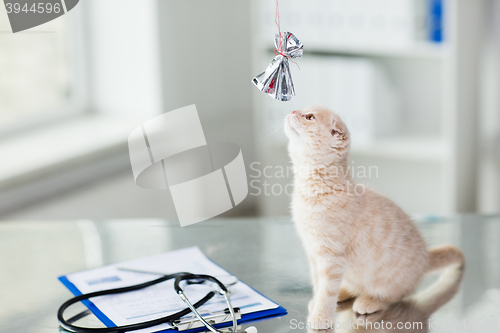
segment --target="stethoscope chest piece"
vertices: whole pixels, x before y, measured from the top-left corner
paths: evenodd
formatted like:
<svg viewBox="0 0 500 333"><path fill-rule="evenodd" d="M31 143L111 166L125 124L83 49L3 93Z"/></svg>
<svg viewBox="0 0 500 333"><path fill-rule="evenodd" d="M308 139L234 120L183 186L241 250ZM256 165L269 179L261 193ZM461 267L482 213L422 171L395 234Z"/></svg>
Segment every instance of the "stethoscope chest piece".
<svg viewBox="0 0 500 333"><path fill-rule="evenodd" d="M213 326L219 323L232 321L231 314L228 308L223 311L214 312L204 311L203 317L209 324ZM180 332L206 326L195 316L189 318L185 318L181 320L172 321L172 325ZM234 308L236 320L241 320L241 312L239 308Z"/></svg>

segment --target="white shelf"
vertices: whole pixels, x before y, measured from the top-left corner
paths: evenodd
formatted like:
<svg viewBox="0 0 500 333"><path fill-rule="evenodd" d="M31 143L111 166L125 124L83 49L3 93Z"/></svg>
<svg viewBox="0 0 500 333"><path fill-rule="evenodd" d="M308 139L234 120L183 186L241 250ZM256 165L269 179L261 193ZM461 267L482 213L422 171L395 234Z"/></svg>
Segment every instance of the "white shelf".
<svg viewBox="0 0 500 333"><path fill-rule="evenodd" d="M354 155L360 155L372 157L378 157L394 159L399 159L415 161L432 162L440 163L447 158L449 149L447 149L444 140L437 138L429 137L425 138L419 137L402 137L396 138L378 139L372 142L353 144L350 152Z"/></svg>
<svg viewBox="0 0 500 333"><path fill-rule="evenodd" d="M411 46L403 48L386 47L378 46L366 46L348 45L326 46L316 47L312 44L306 52L310 52L353 55L362 56L392 57L415 58L438 59L444 59L448 58L450 54L449 49L446 45L435 44L422 42L423 43L416 43Z"/></svg>
<svg viewBox="0 0 500 333"><path fill-rule="evenodd" d="M304 49L305 57L309 53L332 55L350 55L357 56L380 57L406 58L411 59L434 59L439 60L448 59L452 53L448 45L444 44L435 44L428 42L420 42L407 47L401 48L378 46L365 46L349 44L340 45L323 45L305 44ZM270 52L274 52L274 49L269 42L262 42L262 48L266 49Z"/></svg>

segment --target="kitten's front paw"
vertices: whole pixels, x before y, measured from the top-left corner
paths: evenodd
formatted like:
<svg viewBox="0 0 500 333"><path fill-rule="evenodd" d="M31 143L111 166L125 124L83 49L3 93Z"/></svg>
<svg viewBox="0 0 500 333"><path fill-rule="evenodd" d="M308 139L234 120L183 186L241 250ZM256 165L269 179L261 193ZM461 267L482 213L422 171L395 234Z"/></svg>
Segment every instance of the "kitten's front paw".
<svg viewBox="0 0 500 333"><path fill-rule="evenodd" d="M370 314L386 309L388 305L387 303L368 296L361 296L356 299L353 305L353 311L361 315Z"/></svg>
<svg viewBox="0 0 500 333"><path fill-rule="evenodd" d="M335 323L334 318L325 315L319 314L311 314L313 315L309 315L307 322L308 323L307 327L309 327L309 331L320 330L332 330L332 333L335 326Z"/></svg>

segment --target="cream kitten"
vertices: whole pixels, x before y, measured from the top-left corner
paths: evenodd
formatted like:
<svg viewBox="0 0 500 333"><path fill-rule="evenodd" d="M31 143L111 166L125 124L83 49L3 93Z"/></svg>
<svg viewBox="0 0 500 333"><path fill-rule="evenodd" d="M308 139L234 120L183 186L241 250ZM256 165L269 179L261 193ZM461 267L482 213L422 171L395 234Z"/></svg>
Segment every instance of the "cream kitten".
<svg viewBox="0 0 500 333"><path fill-rule="evenodd" d="M309 107L301 111L294 111L286 117L285 132L289 139L289 152L295 171L294 190L291 208L294 221L305 248L310 264L314 296L309 305L309 323L317 328L327 328L332 324L337 303L355 297L352 310L360 314L369 314L386 309L390 304L398 302L413 292L426 272L464 261L460 250L450 246L443 247L428 251L422 237L408 215L389 199L371 190L355 188L347 168L350 143L350 135L346 126L336 114L322 107Z"/></svg>

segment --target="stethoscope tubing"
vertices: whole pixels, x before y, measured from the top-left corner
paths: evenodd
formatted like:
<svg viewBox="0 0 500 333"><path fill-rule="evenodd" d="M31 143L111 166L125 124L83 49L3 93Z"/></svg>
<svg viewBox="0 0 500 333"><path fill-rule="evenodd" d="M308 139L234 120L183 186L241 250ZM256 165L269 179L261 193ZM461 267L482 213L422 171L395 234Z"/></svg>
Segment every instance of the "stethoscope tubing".
<svg viewBox="0 0 500 333"><path fill-rule="evenodd" d="M219 280L212 276L206 275L198 275L185 272L181 272L168 275L143 283L131 286L99 291L80 295L72 298L61 305L57 312L57 316L60 326L65 330L76 333L118 333L143 329L170 322L177 320L193 311L197 317L201 317L196 309L204 304L214 297L216 292L212 291L194 304L187 302L183 299L188 305L191 304L191 306L171 315L156 319L140 323L125 325L116 327L98 328L90 328L77 326L72 324L65 320L63 315L65 310L70 306L78 302L92 298L101 296L124 293L139 290L171 279L175 278L174 287L177 293L184 295L179 283L184 280L200 279L204 280L208 280L217 284L220 288L228 303L230 311L233 315L233 327L236 327L234 312L227 296L228 289ZM209 324L208 328L213 332L214 328Z"/></svg>

